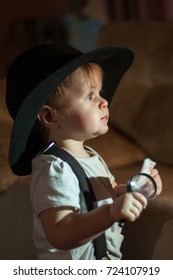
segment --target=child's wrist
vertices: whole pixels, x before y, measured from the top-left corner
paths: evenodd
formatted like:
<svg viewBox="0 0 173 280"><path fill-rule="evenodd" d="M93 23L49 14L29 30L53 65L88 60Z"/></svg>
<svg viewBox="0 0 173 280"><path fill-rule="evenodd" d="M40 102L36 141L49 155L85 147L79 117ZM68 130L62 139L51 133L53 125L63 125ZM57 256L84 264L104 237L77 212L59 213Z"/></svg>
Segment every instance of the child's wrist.
<svg viewBox="0 0 173 280"><path fill-rule="evenodd" d="M115 189L116 195L118 197L127 192L127 184L121 184L117 185L117 187L115 188L116 190Z"/></svg>

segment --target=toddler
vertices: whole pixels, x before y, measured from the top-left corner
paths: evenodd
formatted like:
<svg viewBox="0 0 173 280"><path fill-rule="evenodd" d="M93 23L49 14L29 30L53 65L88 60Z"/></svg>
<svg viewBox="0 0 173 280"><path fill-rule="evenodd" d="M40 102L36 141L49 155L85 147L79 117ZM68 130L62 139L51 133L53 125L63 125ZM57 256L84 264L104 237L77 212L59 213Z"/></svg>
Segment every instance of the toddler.
<svg viewBox="0 0 173 280"><path fill-rule="evenodd" d="M105 134L108 130L109 113L108 104L111 100L121 78L132 62L133 54L130 49L116 47L100 49L84 54L67 45L55 43L41 45L25 52L15 59L9 70L7 80L7 91L6 100L8 109L14 120L14 124L11 139L9 156L11 168L15 174L22 175L31 174L31 198L33 210L33 224L34 240L39 259L68 259L79 260L86 259L93 260L97 258L95 254L94 240L104 232L105 234L107 251L103 259L121 259L122 255L120 249L123 238L119 221L124 220L132 222L138 218L147 205L146 198L138 192L128 193L126 184L118 185L101 156L91 148L85 146L85 141ZM49 148L52 144L57 145L74 157L82 167L91 185L97 201L98 207L90 211L87 210L85 198L80 188L78 178L68 163L56 155L49 153ZM162 183L157 170L153 169L151 173L157 184L159 195L162 189Z"/></svg>

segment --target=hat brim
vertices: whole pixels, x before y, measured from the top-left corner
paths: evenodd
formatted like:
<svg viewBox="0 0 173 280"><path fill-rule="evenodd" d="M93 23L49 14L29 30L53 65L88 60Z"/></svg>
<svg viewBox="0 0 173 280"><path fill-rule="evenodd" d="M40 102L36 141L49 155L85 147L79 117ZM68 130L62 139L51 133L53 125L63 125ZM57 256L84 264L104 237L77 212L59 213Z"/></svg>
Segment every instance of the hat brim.
<svg viewBox="0 0 173 280"><path fill-rule="evenodd" d="M34 134L32 131L33 126L37 117L40 108L44 105L48 98L56 88L66 77L80 66L86 63L91 62L99 64L102 68L104 72L104 97L110 102L122 77L133 61L134 55L132 51L128 48L110 47L108 48L99 49L80 55L56 71L34 88L23 102L19 110L14 122L10 145L9 158L10 165L13 172L18 175L27 175L31 173L31 162L34 156L37 154L40 141Z"/></svg>

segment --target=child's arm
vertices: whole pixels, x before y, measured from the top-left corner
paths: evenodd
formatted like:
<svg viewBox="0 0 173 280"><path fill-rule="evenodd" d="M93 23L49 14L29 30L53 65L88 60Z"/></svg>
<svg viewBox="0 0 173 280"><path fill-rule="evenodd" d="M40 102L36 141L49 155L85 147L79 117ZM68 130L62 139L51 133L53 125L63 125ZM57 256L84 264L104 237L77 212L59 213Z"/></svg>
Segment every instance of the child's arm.
<svg viewBox="0 0 173 280"><path fill-rule="evenodd" d="M134 194L128 193L124 194L115 200L112 204L104 205L86 213L77 213L71 209L67 208L53 208L46 210L40 214L40 218L47 238L50 243L55 247L64 250L68 250L79 246L91 240L92 240L108 228L115 222L124 219L128 221L135 221L139 216L141 212L146 206L147 202L144 196L139 193L132 193Z"/></svg>

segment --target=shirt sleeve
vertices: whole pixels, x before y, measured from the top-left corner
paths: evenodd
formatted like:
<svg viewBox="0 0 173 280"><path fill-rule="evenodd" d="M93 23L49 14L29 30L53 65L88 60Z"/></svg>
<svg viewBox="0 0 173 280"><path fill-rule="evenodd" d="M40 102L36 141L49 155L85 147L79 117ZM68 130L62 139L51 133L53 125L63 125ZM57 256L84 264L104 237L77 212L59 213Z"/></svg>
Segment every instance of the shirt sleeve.
<svg viewBox="0 0 173 280"><path fill-rule="evenodd" d="M42 167L36 170L32 176L31 187L31 194L33 203L38 214L45 210L49 208L55 207L68 206L72 207L75 209L80 209L80 191L78 179L68 164L60 159L54 157L54 160L46 161Z"/></svg>

